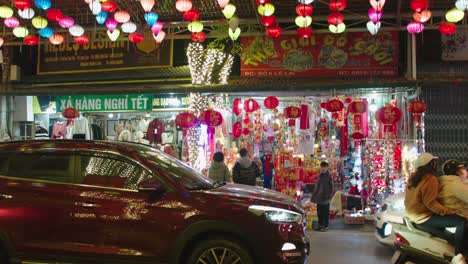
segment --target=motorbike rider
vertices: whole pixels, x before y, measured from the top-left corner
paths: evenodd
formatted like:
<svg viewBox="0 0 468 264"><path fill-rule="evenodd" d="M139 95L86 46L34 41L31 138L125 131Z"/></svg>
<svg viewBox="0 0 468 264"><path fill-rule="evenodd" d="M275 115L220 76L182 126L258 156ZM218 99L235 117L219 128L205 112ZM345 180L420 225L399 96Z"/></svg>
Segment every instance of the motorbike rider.
<svg viewBox="0 0 468 264"><path fill-rule="evenodd" d="M440 199L443 205L448 208L457 211L461 215L467 219L468 219L468 184L467 177L468 173L466 168L466 164L456 160L451 159L445 162L443 166L443 171L445 175L441 176L440 179L441 186Z"/></svg>
<svg viewBox="0 0 468 264"><path fill-rule="evenodd" d="M406 190L405 197L406 216L420 228L442 238L446 239L454 244L456 254L461 253L463 245L464 227L464 219L456 214L457 212L444 206L438 201L439 193L439 182L436 175L437 163L437 158L429 153L422 153L417 159L415 163L416 170L409 178ZM446 235L444 231L447 227L455 228L455 233L453 238Z"/></svg>

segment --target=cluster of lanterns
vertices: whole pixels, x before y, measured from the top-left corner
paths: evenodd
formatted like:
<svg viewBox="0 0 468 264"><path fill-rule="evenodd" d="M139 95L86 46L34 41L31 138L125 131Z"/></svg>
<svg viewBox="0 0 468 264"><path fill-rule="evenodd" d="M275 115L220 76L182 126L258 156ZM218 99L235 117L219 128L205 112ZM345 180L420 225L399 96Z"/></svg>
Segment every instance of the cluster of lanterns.
<svg viewBox="0 0 468 264"><path fill-rule="evenodd" d="M218 3L222 10L222 12L225 17L228 21L229 28L228 30L228 34L230 38L234 41L238 39L241 33L241 29L239 27L239 18L235 15L236 9L237 9L235 5L231 3L229 3L229 0L218 0Z"/></svg>
<svg viewBox="0 0 468 264"><path fill-rule="evenodd" d="M455 23L457 23L464 19L464 11L468 11L468 0L457 0L455 3L455 7L451 9L446 13L445 17L447 21L448 22L441 23L439 27L439 31L443 34L447 35L454 34L456 31L456 27Z"/></svg>
<svg viewBox="0 0 468 264"><path fill-rule="evenodd" d="M346 26L344 22L344 17L340 12L344 10L347 6L347 1L345 0L330 0L329 7L329 8L333 13L329 15L328 20L330 33L331 32L335 34L339 34L344 32L346 28Z"/></svg>
<svg viewBox="0 0 468 264"><path fill-rule="evenodd" d="M385 4L385 0L370 0L371 7L368 12L368 15L370 19L371 20L367 22L367 28L369 32L373 35L377 34L381 26L381 24L380 20L383 14L383 7Z"/></svg>
<svg viewBox="0 0 468 264"><path fill-rule="evenodd" d="M148 25L151 29L154 38L157 43L161 43L165 39L166 33L163 29L163 23L159 21L159 16L156 12L152 11L155 4L155 0L141 0L140 3L144 11L145 11L144 18ZM129 40L137 43L143 41L143 35L140 33L135 33L130 35L129 36Z"/></svg>
<svg viewBox="0 0 468 264"><path fill-rule="evenodd" d="M276 21L276 17L274 16L275 10L275 6L271 3L271 0L256 0L258 5L257 11L261 16L260 21L261 19L262 26L263 24L266 28L266 32L268 36L272 38L276 38L280 36L281 34L281 27L278 26Z"/></svg>
<svg viewBox="0 0 468 264"><path fill-rule="evenodd" d="M412 34L416 34L421 33L424 29L424 23L428 21L431 17L432 16L432 12L427 8L429 8L429 4L427 0L412 0L410 4L411 9L414 11L413 17L413 21L408 24L407 27L408 32Z"/></svg>
<svg viewBox="0 0 468 264"><path fill-rule="evenodd" d="M295 22L298 27L297 31L297 35L302 38L310 38L312 35L312 29L310 26L312 22L312 18L311 16L313 12L313 7L311 2L307 4L305 3L299 3L296 7L296 12L298 16L296 17Z"/></svg>
<svg viewBox="0 0 468 264"><path fill-rule="evenodd" d="M175 2L175 6L178 11L183 13L183 18L190 22L187 27L191 33L191 37L193 41L198 42L202 42L206 39L206 35L203 31L204 27L203 23L199 21L200 12L196 9L194 9L191 0L178 0Z"/></svg>

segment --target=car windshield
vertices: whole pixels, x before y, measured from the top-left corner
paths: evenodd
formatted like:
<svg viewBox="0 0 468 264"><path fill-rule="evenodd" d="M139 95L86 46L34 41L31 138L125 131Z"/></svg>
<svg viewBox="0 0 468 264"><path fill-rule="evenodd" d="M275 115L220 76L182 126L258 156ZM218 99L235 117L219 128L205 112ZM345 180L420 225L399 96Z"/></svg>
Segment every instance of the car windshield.
<svg viewBox="0 0 468 264"><path fill-rule="evenodd" d="M197 190L212 189L217 187L221 184L214 182L208 178L182 162L167 154L149 147L147 148L140 149L140 153L151 162L165 170L170 176L178 182L182 184L189 190Z"/></svg>

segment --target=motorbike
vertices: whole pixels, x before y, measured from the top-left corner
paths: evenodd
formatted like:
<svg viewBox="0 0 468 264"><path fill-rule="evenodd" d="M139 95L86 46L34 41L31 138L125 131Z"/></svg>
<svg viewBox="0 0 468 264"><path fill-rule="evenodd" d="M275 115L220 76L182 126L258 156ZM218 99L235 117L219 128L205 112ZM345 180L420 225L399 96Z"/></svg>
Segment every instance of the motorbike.
<svg viewBox="0 0 468 264"><path fill-rule="evenodd" d="M404 264L413 263L417 264L421 263L426 264L466 264L466 262L462 255L455 256L455 249L447 240L437 237L432 234L420 229L405 216L403 219L403 224L394 224L393 226L395 234L395 242L396 250L391 260L391 264ZM452 233L456 231L451 228L447 228L446 231Z"/></svg>

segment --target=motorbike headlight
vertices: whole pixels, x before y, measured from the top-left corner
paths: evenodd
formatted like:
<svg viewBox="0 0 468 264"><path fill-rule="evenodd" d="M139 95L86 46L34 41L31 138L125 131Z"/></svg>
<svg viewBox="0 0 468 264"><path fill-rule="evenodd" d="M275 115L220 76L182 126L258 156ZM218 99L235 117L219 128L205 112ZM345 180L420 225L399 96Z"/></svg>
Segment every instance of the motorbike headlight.
<svg viewBox="0 0 468 264"><path fill-rule="evenodd" d="M256 205L252 205L251 207L250 205L248 210L256 215L260 216L261 215L265 215L266 219L270 221L270 222L279 223L302 223L303 217L302 215L296 212L280 208L266 206Z"/></svg>
<svg viewBox="0 0 468 264"><path fill-rule="evenodd" d="M389 236L392 232L392 224L388 223L386 223L384 227L384 235L385 237Z"/></svg>

